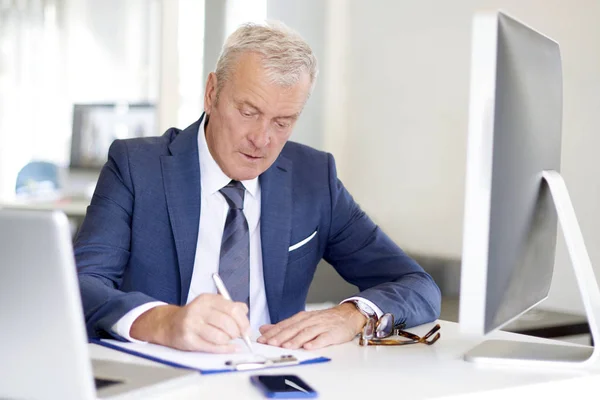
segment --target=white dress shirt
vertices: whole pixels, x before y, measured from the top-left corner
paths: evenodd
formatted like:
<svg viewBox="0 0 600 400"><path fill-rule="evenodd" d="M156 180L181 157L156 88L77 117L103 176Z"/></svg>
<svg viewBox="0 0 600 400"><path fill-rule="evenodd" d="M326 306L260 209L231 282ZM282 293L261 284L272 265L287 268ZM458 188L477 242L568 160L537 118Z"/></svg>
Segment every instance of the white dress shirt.
<svg viewBox="0 0 600 400"><path fill-rule="evenodd" d="M224 174L210 153L205 138L205 118L203 118L198 135L198 143L201 183L201 198L199 232L192 277L187 299L187 304L203 293L217 293L212 278L212 274L218 272L221 240L229 207L225 199L219 191L232 180ZM260 230L261 194L259 179L255 178L251 180L241 181L246 190L244 202L244 213L248 223L250 240L250 253L249 257L250 271L250 323L253 333L257 333L259 327L270 322L264 282ZM133 309L128 312L112 326L112 331L131 342L141 342L130 337L130 330L133 323L140 315L152 308L166 303L157 301L144 304ZM357 300L366 302L380 317L383 313L376 305L366 299L358 297L353 297L343 301Z"/></svg>
<svg viewBox="0 0 600 400"><path fill-rule="evenodd" d="M229 207L224 197L219 190L227 185L232 179L224 174L210 153L206 141L204 133L204 117L198 136L201 178L201 203L198 241L193 272L187 302L190 302L202 293L217 293L216 288L212 279L212 274L218 272L222 236ZM243 211L247 221L249 230L249 268L250 324L253 331L258 332L259 327L270 322L264 283L260 229L261 195L259 179L255 178L251 180L242 181L245 191Z"/></svg>

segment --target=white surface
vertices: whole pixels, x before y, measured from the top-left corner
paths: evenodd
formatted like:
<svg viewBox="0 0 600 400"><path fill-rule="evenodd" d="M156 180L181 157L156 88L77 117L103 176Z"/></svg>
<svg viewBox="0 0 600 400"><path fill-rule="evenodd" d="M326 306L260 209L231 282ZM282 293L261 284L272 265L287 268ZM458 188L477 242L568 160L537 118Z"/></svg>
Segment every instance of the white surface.
<svg viewBox="0 0 600 400"><path fill-rule="evenodd" d="M83 201L79 200L73 201L53 201L49 202L43 201L38 202L34 201L20 201L17 200L0 203L0 207L33 210L56 210L63 211L68 217L81 217L85 216L89 204L89 200Z"/></svg>
<svg viewBox="0 0 600 400"><path fill-rule="evenodd" d="M569 379L559 380L546 383L529 384L525 386L506 388L485 393L485 400L526 399L538 399L542 398L557 399L566 399L583 394L592 394L593 397L600 388L600 381L597 375L591 375ZM481 394L476 393L458 395L444 396L442 400L481 400Z"/></svg>
<svg viewBox="0 0 600 400"><path fill-rule="evenodd" d="M273 369L263 372L271 374L296 374L317 390L322 399L372 399L373 388L386 388L400 397L410 399L420 399L473 394L481 396L480 392L510 388L514 398L522 398L517 393L530 393L524 385L544 383L541 387L535 390L536 398L543 398L544 394L551 394L556 382L584 376L590 373L558 370L482 368L462 360L463 353L475 345L479 340L463 336L459 333L457 324L441 321L441 338L434 346L416 345L393 347L359 347L357 341L316 351L313 354L329 357L333 361L326 363ZM156 393L154 399L190 399L209 398L232 399L262 399L262 395L250 384L249 377L256 372L236 372L212 375L199 375L188 384L167 392ZM92 357L150 364L154 363L95 345L90 345ZM492 337L505 339L509 338L545 342L551 341L497 331ZM423 335L433 324L427 324L410 331ZM592 379L587 381L589 386L600 387L599 375L595 374ZM573 380L574 385L581 380ZM569 385L567 380L564 386Z"/></svg>

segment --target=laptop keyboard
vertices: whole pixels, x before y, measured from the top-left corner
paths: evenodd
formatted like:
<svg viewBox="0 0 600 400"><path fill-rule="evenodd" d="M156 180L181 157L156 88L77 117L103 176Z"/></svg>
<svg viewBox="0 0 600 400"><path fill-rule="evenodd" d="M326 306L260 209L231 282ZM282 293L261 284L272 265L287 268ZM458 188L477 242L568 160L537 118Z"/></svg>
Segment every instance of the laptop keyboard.
<svg viewBox="0 0 600 400"><path fill-rule="evenodd" d="M97 378L94 378L96 389L100 389L111 386L117 384L122 383L122 381L113 380Z"/></svg>

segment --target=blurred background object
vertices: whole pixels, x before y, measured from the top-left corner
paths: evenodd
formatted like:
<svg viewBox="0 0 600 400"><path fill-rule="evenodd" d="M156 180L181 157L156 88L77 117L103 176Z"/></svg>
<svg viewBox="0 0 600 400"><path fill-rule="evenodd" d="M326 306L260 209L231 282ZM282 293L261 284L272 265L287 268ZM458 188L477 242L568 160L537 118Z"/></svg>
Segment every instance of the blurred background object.
<svg viewBox="0 0 600 400"><path fill-rule="evenodd" d="M18 171L31 160L48 160L66 173L62 189L69 195L77 188L84 187L78 196L89 195L89 184L94 184L106 155L98 155L107 150L110 141L124 132L122 125L115 121L111 134L104 131L125 104L154 104L158 97L158 78L160 23L160 2L150 0L108 1L76 0L2 0L0 6L0 149L0 199L7 202L14 198L14 186ZM96 170L87 177L88 185L77 183L72 186L68 166L82 167L85 156L95 156L86 166ZM98 111L84 114L77 103L102 103L117 104L114 115ZM154 124L148 134L157 134ZM69 158L75 156L74 164Z"/></svg>
<svg viewBox="0 0 600 400"><path fill-rule="evenodd" d="M25 165L18 173L16 183L15 192L18 197L41 198L55 197L61 187L60 183L58 167L53 163L45 161L32 161Z"/></svg>
<svg viewBox="0 0 600 400"><path fill-rule="evenodd" d="M85 169L99 170L107 160L108 150L114 140L154 136L158 135L155 118L156 114L154 105L150 104L123 103L121 104L75 104L73 112L73 125L70 152L70 170Z"/></svg>

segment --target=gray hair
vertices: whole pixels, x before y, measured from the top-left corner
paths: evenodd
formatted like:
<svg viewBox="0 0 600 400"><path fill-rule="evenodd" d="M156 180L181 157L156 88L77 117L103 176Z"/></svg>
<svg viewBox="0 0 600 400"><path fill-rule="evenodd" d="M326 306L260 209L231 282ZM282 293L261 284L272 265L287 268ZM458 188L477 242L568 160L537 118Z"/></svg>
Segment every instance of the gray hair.
<svg viewBox="0 0 600 400"><path fill-rule="evenodd" d="M303 73L307 73L310 79L311 87L311 93L318 74L316 58L307 42L296 32L279 22L269 22L264 25L248 23L241 26L229 36L224 45L216 65L217 87L216 95L217 99L223 86L229 78L237 60L240 55L247 52L255 53L260 55L264 67L271 82L286 87L295 85L300 79Z"/></svg>

